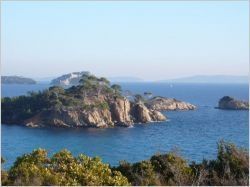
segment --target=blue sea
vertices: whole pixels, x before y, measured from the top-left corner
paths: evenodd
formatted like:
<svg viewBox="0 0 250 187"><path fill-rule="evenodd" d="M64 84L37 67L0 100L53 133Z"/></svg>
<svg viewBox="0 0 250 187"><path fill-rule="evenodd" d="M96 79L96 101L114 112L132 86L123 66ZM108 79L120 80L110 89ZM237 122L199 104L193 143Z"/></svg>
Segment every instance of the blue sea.
<svg viewBox="0 0 250 187"><path fill-rule="evenodd" d="M8 168L15 162L16 157L40 147L48 150L50 155L65 148L69 150L75 155L82 153L91 156L98 156L102 158L104 162L112 165L116 165L122 160L126 160L130 162L134 162L150 158L154 153L165 153L174 149L178 149L181 155L190 161L194 160L198 162L205 158L212 159L216 157L217 151L217 142L222 139L233 142L238 145L247 148L249 147L249 115L248 111L228 111L215 109L220 98L226 95L232 96L239 99L248 100L248 84L237 84L233 85L227 84L179 84L157 83L121 83L123 90L130 90L134 93L141 93L148 91L156 95L171 97L197 105L197 110L191 111L168 111L163 113L168 117L168 121L159 123L143 124L138 124L131 128L124 128L120 127L109 129L95 129L91 128L81 129L53 129L31 128L22 127L17 125L1 125L1 130L2 134L1 141L1 146L2 156L7 160L3 168ZM2 96L15 96L24 94L28 91L33 91L42 90L50 86L46 84L40 84L36 85L2 85Z"/></svg>

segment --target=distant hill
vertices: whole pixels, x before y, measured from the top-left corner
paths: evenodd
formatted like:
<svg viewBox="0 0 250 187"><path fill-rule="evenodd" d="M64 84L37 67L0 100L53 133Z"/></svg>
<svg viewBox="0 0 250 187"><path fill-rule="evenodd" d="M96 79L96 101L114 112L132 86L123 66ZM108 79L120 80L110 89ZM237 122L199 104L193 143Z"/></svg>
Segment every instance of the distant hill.
<svg viewBox="0 0 250 187"><path fill-rule="evenodd" d="M68 86L77 85L79 84L79 80L80 80L83 74L85 74L89 75L90 73L86 71L81 71L83 72L75 72L63 75L59 77L52 80L50 84L56 86Z"/></svg>
<svg viewBox="0 0 250 187"><path fill-rule="evenodd" d="M143 79L136 77L129 77L123 76L125 77L108 77L108 80L112 82L140 82L145 81Z"/></svg>
<svg viewBox="0 0 250 187"><path fill-rule="evenodd" d="M36 81L30 78L28 78L20 76L1 76L1 83L4 84L36 84Z"/></svg>
<svg viewBox="0 0 250 187"><path fill-rule="evenodd" d="M56 78L56 76L52 76L54 77L34 77L34 81L35 80L39 83L48 83L48 85L51 81L52 80Z"/></svg>
<svg viewBox="0 0 250 187"><path fill-rule="evenodd" d="M219 84L226 83L248 83L248 76L239 76L221 75L208 76L206 75L196 75L198 76L194 76L181 78L165 80L158 81L161 82L179 83L215 83Z"/></svg>

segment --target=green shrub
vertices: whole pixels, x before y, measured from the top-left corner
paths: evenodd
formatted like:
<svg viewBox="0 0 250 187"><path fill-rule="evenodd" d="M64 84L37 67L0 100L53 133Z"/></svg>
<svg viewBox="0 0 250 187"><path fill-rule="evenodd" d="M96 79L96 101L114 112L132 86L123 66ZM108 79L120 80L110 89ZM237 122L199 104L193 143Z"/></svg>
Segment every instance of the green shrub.
<svg viewBox="0 0 250 187"><path fill-rule="evenodd" d="M132 164L125 161L120 162L120 165L112 168L107 164L102 163L101 159L97 157L92 158L82 154L75 158L68 150L63 150L55 154L50 159L44 149L38 149L30 153L17 158L10 171L1 171L2 185L62 185L66 186L71 185L96 185L100 186L107 185L142 185L146 186L155 185L165 185L169 186L176 185L194 185L198 186L203 185L240 185L249 186L249 167L248 163L249 157L247 150L239 148L232 144L221 141L218 145L218 154L216 159L212 160L203 160L203 162L198 164L194 162L189 163L179 155L173 152L165 154L158 154L153 156L148 160L143 161Z"/></svg>
<svg viewBox="0 0 250 187"><path fill-rule="evenodd" d="M129 181L134 185L165 185L169 186L174 185L239 185L249 186L249 158L248 151L244 149L235 147L235 145L221 141L218 145L218 154L217 159L209 161L205 160L201 163L197 164L195 162L191 162L190 164L176 153L171 153L160 155L153 155L149 161L144 161L133 164L129 163L125 161L121 162L119 166L113 169L120 171L123 175L127 177Z"/></svg>
<svg viewBox="0 0 250 187"><path fill-rule="evenodd" d="M128 181L120 172L111 170L108 164L102 163L101 159L97 158L91 158L84 155L80 155L75 158L68 150L63 150L55 154L50 158L47 157L47 152L42 149L38 149L29 154L26 154L18 158L14 164L10 169L7 177L3 172L4 181L6 185L16 185L18 186L25 185L29 186L34 185L66 185L64 186L73 185L97 185L101 186L106 185L129 185Z"/></svg>
<svg viewBox="0 0 250 187"><path fill-rule="evenodd" d="M187 162L187 161L182 158L175 153L173 152L168 154L160 155L154 155L150 160L152 164L154 167L155 172L158 174L159 178L161 184L170 185L191 185L192 171Z"/></svg>
<svg viewBox="0 0 250 187"><path fill-rule="evenodd" d="M207 167L209 172L209 182L214 185L248 185L249 175L249 155L247 150L246 149L238 148L233 144L231 143L227 143L223 141L220 141L218 145L218 149L217 158L218 159L210 161L207 163Z"/></svg>
<svg viewBox="0 0 250 187"><path fill-rule="evenodd" d="M144 161L133 164L128 163L126 161L120 162L120 165L116 168L114 169L119 171L125 176L126 176L131 183L136 186L140 186L157 185L157 177L153 167L150 161Z"/></svg>

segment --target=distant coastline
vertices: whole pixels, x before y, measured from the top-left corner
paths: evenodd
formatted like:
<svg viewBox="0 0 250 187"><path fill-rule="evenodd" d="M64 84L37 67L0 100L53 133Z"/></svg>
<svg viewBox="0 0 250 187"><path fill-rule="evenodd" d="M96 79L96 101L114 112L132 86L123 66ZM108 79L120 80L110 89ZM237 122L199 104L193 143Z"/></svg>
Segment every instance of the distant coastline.
<svg viewBox="0 0 250 187"><path fill-rule="evenodd" d="M248 77L249 76L242 76L224 75L198 75L194 76L186 77L173 79L161 80L157 82L175 83L201 83L226 84L246 84L249 82Z"/></svg>
<svg viewBox="0 0 250 187"><path fill-rule="evenodd" d="M130 77L126 76L114 77L108 77L108 80L113 83L148 83L146 82L155 83L172 83L170 84L178 83L205 84L248 84L249 82L249 78L246 74L246 76L224 75L196 75L192 76L184 77L170 79L156 80L146 80L142 78L138 77ZM53 79L59 79L60 77L57 77L53 76L55 77L51 77L27 78L29 79L36 82L36 83L47 84L52 84ZM3 82L3 77L16 77L14 76L2 76L2 84L10 84L8 83ZM15 76L20 79L25 77L19 76ZM61 77L67 75L68 74L66 74L61 76ZM21 83L17 83L16 84L20 84ZM71 81L70 81L68 82L73 82ZM15 84L15 83L13 83L11 84Z"/></svg>
<svg viewBox="0 0 250 187"><path fill-rule="evenodd" d="M30 78L19 76L1 76L1 83L4 84L35 84L38 83L34 80Z"/></svg>

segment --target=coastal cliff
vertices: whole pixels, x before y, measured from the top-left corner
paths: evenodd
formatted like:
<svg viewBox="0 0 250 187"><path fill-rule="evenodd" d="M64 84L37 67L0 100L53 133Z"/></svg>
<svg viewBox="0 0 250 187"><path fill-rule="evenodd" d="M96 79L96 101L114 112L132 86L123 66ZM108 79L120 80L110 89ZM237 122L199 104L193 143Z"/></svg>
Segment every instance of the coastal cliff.
<svg viewBox="0 0 250 187"><path fill-rule="evenodd" d="M2 123L7 124L22 124L31 127L89 127L104 128L118 126L123 126L127 127L132 125L135 123L147 123L157 121L165 121L166 117L160 112L152 108L147 107L144 103L129 100L121 94L121 87L118 85L113 85L111 86L108 80L104 78L98 78L92 75L85 75L82 76L79 85L65 89L61 87L54 86L42 92L32 92L27 96L22 96L11 98L3 98L1 103L2 105Z"/></svg>

